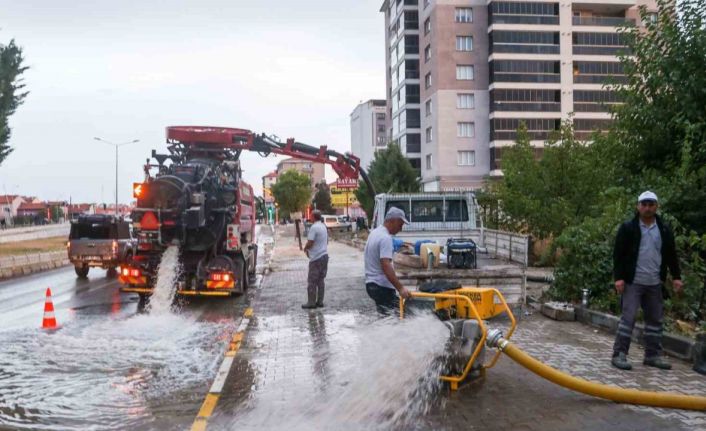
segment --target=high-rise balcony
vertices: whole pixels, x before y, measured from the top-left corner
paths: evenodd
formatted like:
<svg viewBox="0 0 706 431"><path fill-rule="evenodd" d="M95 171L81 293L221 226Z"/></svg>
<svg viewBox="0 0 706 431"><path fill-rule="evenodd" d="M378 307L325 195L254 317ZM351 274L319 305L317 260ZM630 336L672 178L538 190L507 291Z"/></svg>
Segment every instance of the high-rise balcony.
<svg viewBox="0 0 706 431"><path fill-rule="evenodd" d="M572 4L579 7L583 6L592 7L597 7L610 8L621 7L628 8L636 5L636 0L573 0Z"/></svg>
<svg viewBox="0 0 706 431"><path fill-rule="evenodd" d="M572 24L576 26L610 26L617 27L626 25L633 26L635 25L635 20L622 17L605 17L593 16L589 17L573 16L572 19Z"/></svg>
<svg viewBox="0 0 706 431"><path fill-rule="evenodd" d="M607 46L585 45L573 45L572 50L573 55L599 55L618 56L622 54L629 55L631 51L629 47L623 46Z"/></svg>
<svg viewBox="0 0 706 431"><path fill-rule="evenodd" d="M490 47L490 53L509 53L532 54L560 54L560 46L558 45L525 44L492 44Z"/></svg>
<svg viewBox="0 0 706 431"><path fill-rule="evenodd" d="M559 25L559 16L522 15L498 14L493 14L490 19L490 24L516 24L539 25Z"/></svg>

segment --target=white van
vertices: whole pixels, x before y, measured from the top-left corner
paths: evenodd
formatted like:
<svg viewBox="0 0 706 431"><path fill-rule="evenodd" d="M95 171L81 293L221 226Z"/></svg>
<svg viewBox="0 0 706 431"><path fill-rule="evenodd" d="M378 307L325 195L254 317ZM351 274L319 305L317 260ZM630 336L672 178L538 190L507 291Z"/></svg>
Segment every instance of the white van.
<svg viewBox="0 0 706 431"><path fill-rule="evenodd" d="M471 238L478 243L482 236L483 227L479 215L477 202L473 192L425 192L423 193L391 194L380 194L376 196L372 224L373 228L381 225L389 208L394 206L403 210L410 224L406 226L395 236L405 241L412 242L419 240L434 240L440 244L445 244L448 238Z"/></svg>
<svg viewBox="0 0 706 431"><path fill-rule="evenodd" d="M332 215L322 215L322 220L323 222L329 230L338 231L351 231L353 225L349 222L345 222L342 216Z"/></svg>

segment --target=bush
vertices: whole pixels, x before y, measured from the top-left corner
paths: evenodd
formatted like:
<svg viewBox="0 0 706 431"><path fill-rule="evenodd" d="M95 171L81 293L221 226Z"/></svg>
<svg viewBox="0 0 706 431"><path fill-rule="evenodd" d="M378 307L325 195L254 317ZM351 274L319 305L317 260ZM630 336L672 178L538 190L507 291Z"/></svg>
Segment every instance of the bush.
<svg viewBox="0 0 706 431"><path fill-rule="evenodd" d="M555 281L549 294L556 300L576 302L581 300L583 289L589 289L590 303L596 308L608 311L615 311L618 297L613 293L612 266L612 251L617 224L601 219L590 219L577 226L568 228L557 240L556 244L560 250L560 256L555 272Z"/></svg>

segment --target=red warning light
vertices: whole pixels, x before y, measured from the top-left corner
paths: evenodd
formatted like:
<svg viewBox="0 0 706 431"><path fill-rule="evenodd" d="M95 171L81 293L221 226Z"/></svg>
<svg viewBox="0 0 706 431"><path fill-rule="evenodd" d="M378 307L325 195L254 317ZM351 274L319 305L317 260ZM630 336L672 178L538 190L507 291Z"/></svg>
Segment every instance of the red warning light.
<svg viewBox="0 0 706 431"><path fill-rule="evenodd" d="M144 190L144 184L142 183L133 183L133 196L134 198L138 198L142 197Z"/></svg>

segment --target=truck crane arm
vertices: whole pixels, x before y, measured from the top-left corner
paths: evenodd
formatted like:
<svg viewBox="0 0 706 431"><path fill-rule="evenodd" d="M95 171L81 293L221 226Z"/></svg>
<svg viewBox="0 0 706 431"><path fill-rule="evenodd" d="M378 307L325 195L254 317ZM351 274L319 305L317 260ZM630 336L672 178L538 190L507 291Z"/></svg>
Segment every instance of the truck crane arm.
<svg viewBox="0 0 706 431"><path fill-rule="evenodd" d="M318 163L329 164L340 178L350 180L356 180L360 177L365 183L371 198L375 197L375 189L366 172L360 165L360 159L351 153L342 154L325 146L315 147L296 141L292 137L283 142L277 137L264 134L256 134L246 129L218 127L188 126L172 126L167 128L167 140L172 155L177 155L189 152L222 152L224 158L238 159L243 150L256 152L264 156L271 154L277 154Z"/></svg>

